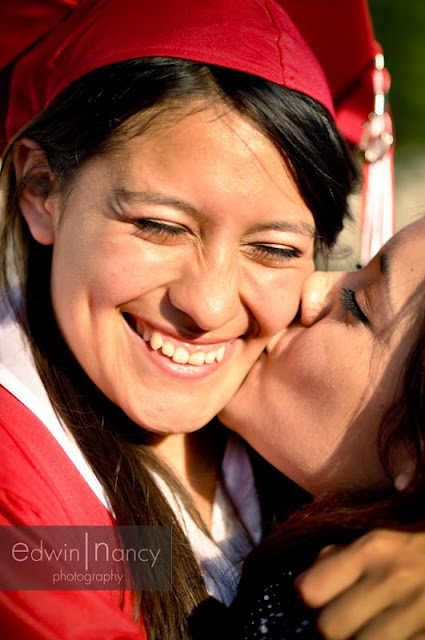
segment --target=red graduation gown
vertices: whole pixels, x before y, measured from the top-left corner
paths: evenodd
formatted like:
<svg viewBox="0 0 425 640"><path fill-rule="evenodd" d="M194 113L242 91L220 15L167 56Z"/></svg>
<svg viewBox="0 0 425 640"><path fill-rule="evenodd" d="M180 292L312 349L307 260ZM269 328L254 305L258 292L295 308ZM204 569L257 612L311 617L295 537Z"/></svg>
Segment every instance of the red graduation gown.
<svg viewBox="0 0 425 640"><path fill-rule="evenodd" d="M115 525L114 518L100 501L55 439L35 415L4 388L0 385L0 525ZM132 594L127 591L0 591L0 636L11 640L30 640L34 639L53 640L147 640L147 635L139 626L132 622L133 606Z"/></svg>

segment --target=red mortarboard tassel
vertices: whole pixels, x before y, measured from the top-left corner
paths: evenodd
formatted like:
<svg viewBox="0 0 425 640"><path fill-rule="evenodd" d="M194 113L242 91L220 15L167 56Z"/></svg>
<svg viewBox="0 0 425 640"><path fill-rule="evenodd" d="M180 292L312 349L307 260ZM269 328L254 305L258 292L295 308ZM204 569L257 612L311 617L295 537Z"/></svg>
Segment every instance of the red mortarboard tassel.
<svg viewBox="0 0 425 640"><path fill-rule="evenodd" d="M387 96L390 83L389 76L384 67L384 56L379 52L375 58L375 66L373 70L374 110L369 116L369 120L364 124L364 134L359 146L360 150L364 153L363 178L363 187L360 219L362 236L360 261L362 265L366 265L395 232L394 193L394 156L392 120L388 109Z"/></svg>

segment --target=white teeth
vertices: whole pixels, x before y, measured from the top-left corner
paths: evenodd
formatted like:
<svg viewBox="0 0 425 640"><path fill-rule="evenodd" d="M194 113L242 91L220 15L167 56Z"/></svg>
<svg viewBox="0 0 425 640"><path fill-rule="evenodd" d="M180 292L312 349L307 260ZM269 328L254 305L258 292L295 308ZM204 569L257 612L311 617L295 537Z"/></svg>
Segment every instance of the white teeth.
<svg viewBox="0 0 425 640"><path fill-rule="evenodd" d="M178 347L175 351L175 352L172 358L174 362L182 364L187 364L189 360L189 354L187 350L181 347Z"/></svg>
<svg viewBox="0 0 425 640"><path fill-rule="evenodd" d="M216 354L216 359L219 364L223 359L225 351L225 347L223 346L219 348Z"/></svg>
<svg viewBox="0 0 425 640"><path fill-rule="evenodd" d="M206 364L210 364L214 362L216 358L216 352L214 351L212 351L205 354L205 362Z"/></svg>
<svg viewBox="0 0 425 640"><path fill-rule="evenodd" d="M150 345L152 349L156 350L160 349L163 345L164 341L160 333L156 332L155 331L150 339Z"/></svg>
<svg viewBox="0 0 425 640"><path fill-rule="evenodd" d="M201 366L204 364L213 364L216 360L219 364L223 360L225 352L225 345L221 346L217 351L213 351L205 352L200 350L190 354L186 348L180 347L175 347L172 342L164 340L163 336L159 332L146 329L140 329L137 327L139 335L143 338L144 341L149 343L152 349L157 351L160 350L164 356L168 357L178 364L189 364L197 366Z"/></svg>
<svg viewBox="0 0 425 640"><path fill-rule="evenodd" d="M196 365L200 366L204 364L205 360L205 354L203 351L199 351L190 355L188 360L189 364Z"/></svg>
<svg viewBox="0 0 425 640"><path fill-rule="evenodd" d="M164 355L172 358L173 357L175 352L175 348L173 344L170 342L165 342L162 347L162 352Z"/></svg>

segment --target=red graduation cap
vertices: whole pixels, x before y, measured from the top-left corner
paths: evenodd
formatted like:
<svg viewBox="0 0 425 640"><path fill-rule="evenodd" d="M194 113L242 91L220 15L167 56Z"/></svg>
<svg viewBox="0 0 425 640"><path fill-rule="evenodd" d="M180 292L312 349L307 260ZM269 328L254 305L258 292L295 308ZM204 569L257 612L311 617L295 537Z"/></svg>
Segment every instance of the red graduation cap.
<svg viewBox="0 0 425 640"><path fill-rule="evenodd" d="M393 148L392 123L385 100L390 87L390 78L383 65L383 58L380 46L375 40L367 0L322 0L313 3L309 0L279 0L298 26L325 70L335 106L337 124L347 140L356 145L366 154L363 166L363 187L361 209L361 219L362 235L360 263L365 265L395 232Z"/></svg>
<svg viewBox="0 0 425 640"><path fill-rule="evenodd" d="M375 107L376 82L374 59L380 48L375 41L366 0L219 0L61 0L0 0L4 6L2 22L5 36L0 49L0 69L7 66L8 101L4 132L5 138L10 139L33 117L49 104L64 88L81 76L101 66L131 58L158 55L184 58L232 68L259 76L307 94L323 104L334 115L341 130L350 142L359 144L363 136L363 124Z"/></svg>

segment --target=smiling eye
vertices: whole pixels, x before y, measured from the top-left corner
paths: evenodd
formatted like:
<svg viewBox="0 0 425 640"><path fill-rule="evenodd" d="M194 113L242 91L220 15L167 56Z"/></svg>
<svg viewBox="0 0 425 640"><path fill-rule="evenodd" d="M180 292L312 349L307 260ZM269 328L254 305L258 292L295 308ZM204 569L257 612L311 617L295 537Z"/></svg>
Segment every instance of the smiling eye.
<svg viewBox="0 0 425 640"><path fill-rule="evenodd" d="M370 321L359 305L356 299L356 295L354 291L350 289L343 287L340 293L341 303L344 309L348 311L359 321L365 325L369 325Z"/></svg>
<svg viewBox="0 0 425 640"><path fill-rule="evenodd" d="M134 221L136 226L142 234L146 235L146 234L160 238L161 237L174 237L182 235L188 231L185 228L165 223L150 219L141 218Z"/></svg>
<svg viewBox="0 0 425 640"><path fill-rule="evenodd" d="M291 259L299 258L301 254L297 249L290 247L277 247L272 245L262 244L253 244L249 246L250 254L257 260L269 266L278 265L286 262Z"/></svg>

